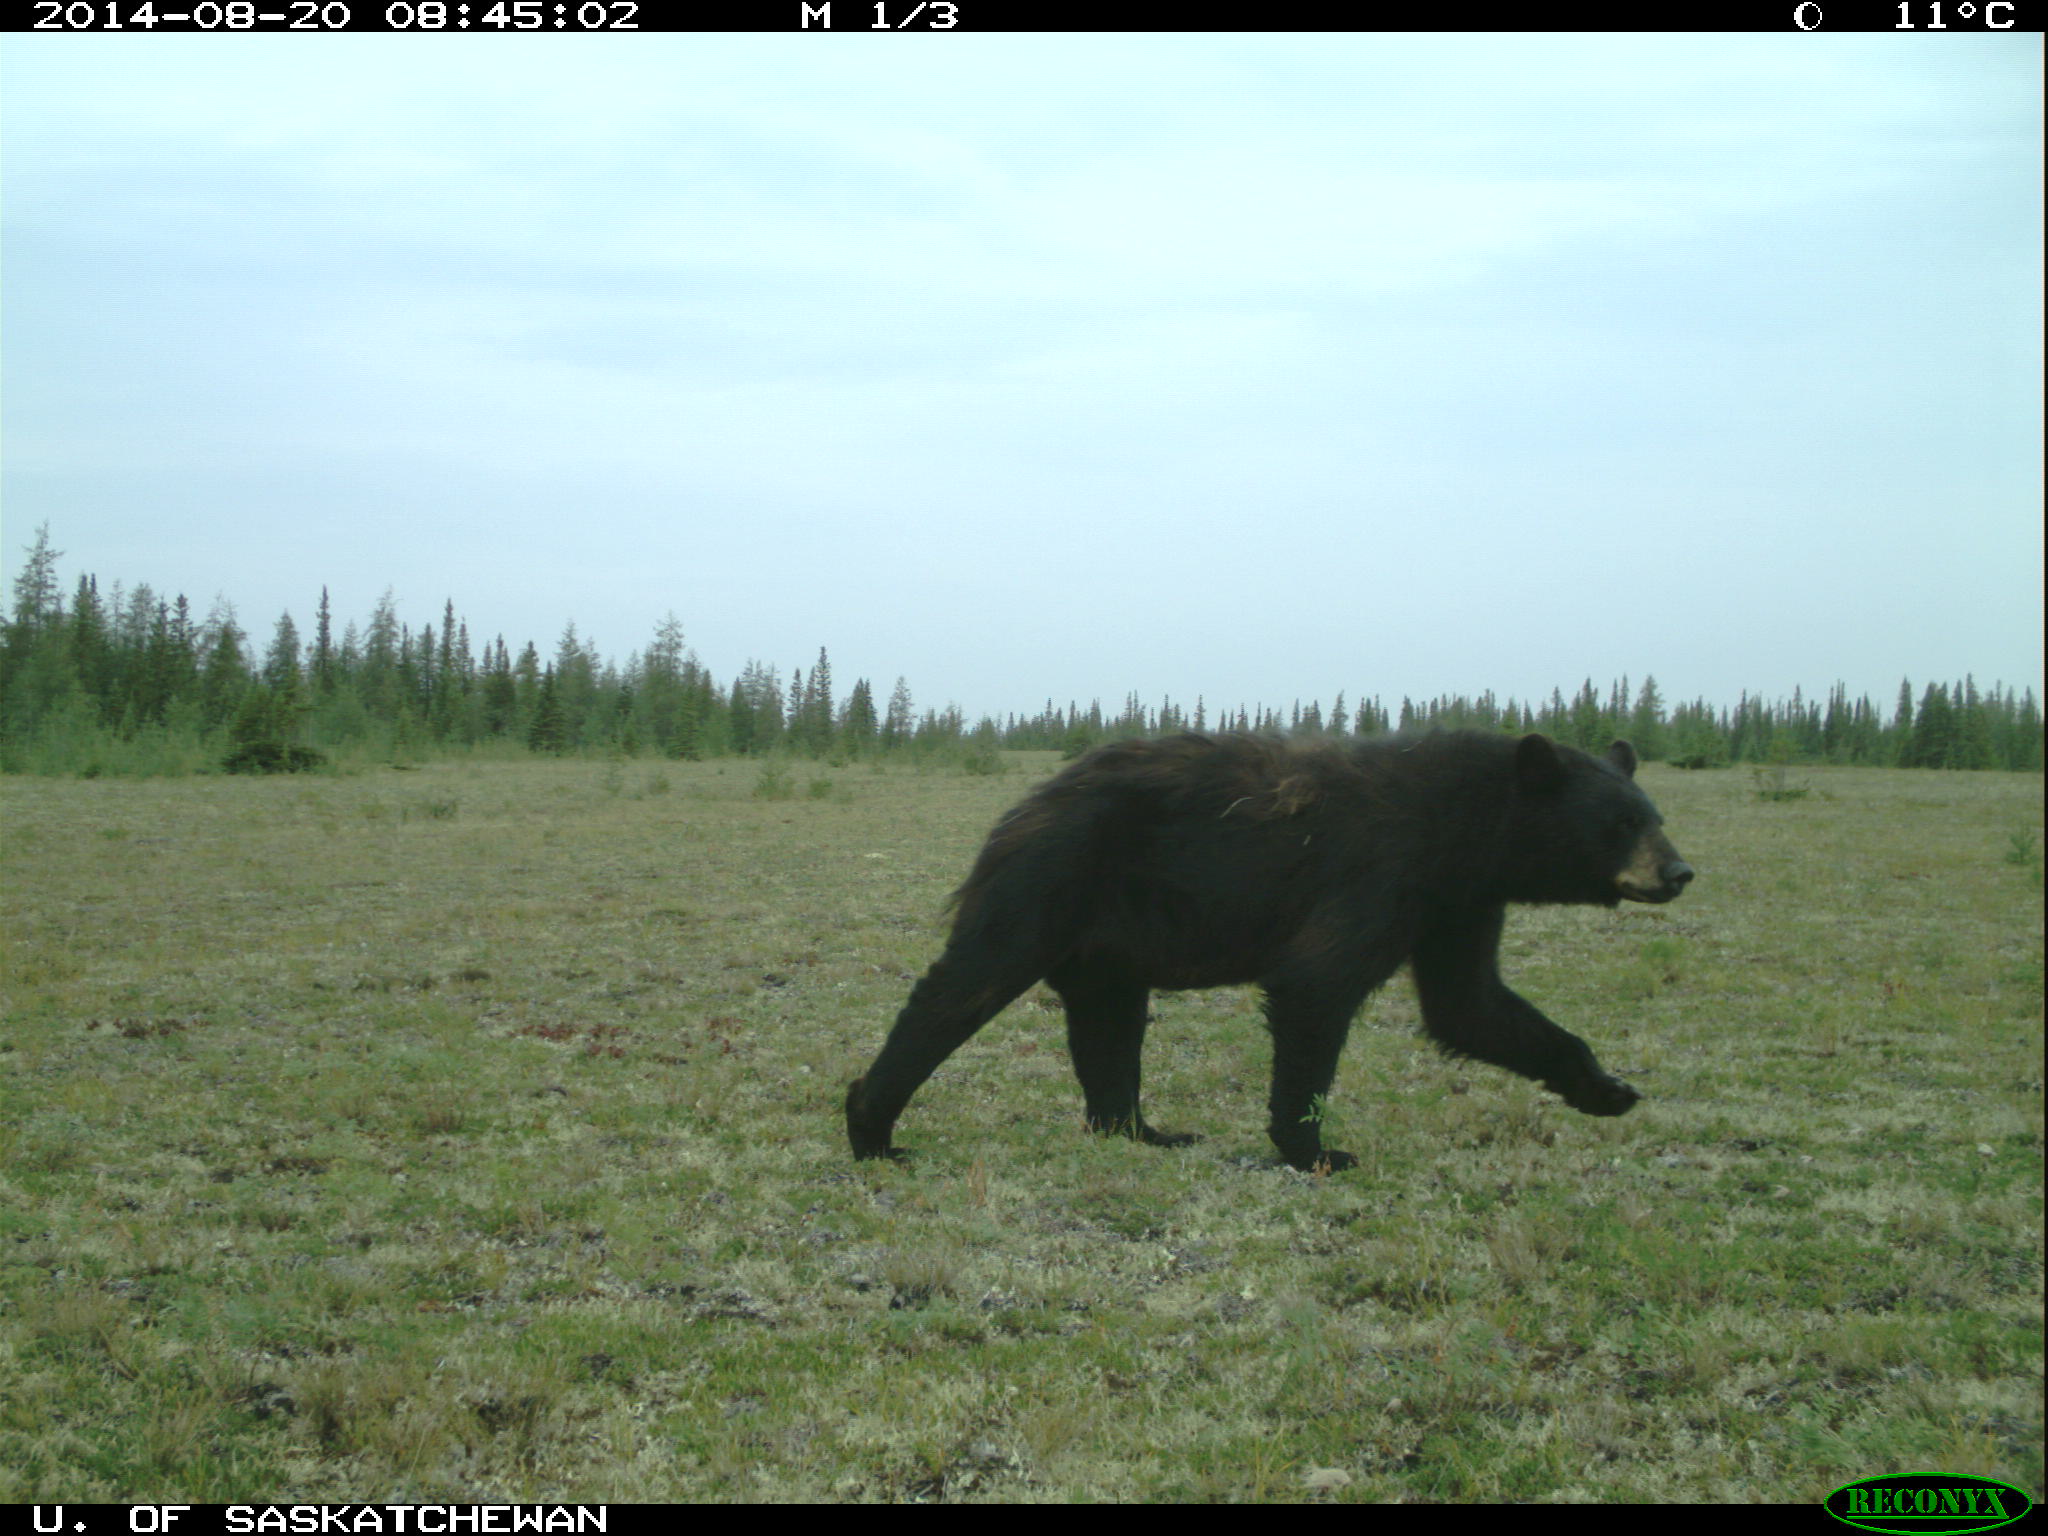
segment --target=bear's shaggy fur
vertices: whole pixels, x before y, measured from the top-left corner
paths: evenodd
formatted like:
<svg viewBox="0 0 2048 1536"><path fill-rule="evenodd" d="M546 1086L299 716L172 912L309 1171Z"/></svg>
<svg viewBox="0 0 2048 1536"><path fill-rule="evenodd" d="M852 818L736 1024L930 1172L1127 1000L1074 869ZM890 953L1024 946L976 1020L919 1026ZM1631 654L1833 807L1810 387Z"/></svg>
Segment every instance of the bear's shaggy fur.
<svg viewBox="0 0 2048 1536"><path fill-rule="evenodd" d="M1194 1140L1154 1130L1139 1109L1140 1061L1150 991L1257 983L1275 1048L1268 1131L1286 1160L1298 1169L1350 1167L1354 1157L1322 1147L1314 1103L1329 1091L1351 1020L1367 996L1407 961L1419 992L1426 1031L1445 1052L1491 1063L1540 1082L1586 1114L1620 1115L1638 1094L1602 1070L1589 1048L1508 988L1497 973L1497 948L1508 903L1663 902L1676 897L1694 873L1664 836L1658 812L1633 780L1637 757L1624 741L1597 758L1537 735L1435 732L1358 741L1284 741L1265 737L1188 735L1101 747L1040 786L996 824L961 890L947 948L914 988L877 1059L846 1095L847 1128L856 1157L891 1156L894 1121L932 1071L1009 1002L1042 978L1060 995L1089 1127L1167 1146Z"/></svg>

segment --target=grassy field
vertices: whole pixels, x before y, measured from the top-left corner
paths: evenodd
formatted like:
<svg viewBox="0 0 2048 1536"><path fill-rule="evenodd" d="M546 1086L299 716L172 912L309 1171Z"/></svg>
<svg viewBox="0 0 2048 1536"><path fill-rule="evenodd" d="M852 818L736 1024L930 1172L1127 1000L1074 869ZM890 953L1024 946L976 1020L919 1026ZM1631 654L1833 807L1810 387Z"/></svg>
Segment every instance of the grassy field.
<svg viewBox="0 0 2048 1536"><path fill-rule="evenodd" d="M0 1014L0 1500L1809 1500L1865 1474L1950 1469L2041 1489L2042 782L2039 777L1812 769L1804 798L1764 801L1747 773L1643 772L1698 880L1672 907L1518 912L1504 948L1508 978L1647 1095L1627 1118L1594 1121L1496 1070L1445 1063L1421 1045L1405 978L1368 1005L1331 1102L1329 1136L1363 1165L1323 1179L1279 1167L1262 1129L1269 1054L1250 992L1162 995L1147 1060L1150 1117L1206 1139L1175 1152L1084 1135L1058 1015L1034 992L944 1067L902 1120L908 1167L852 1163L838 1106L940 939L940 907L994 816L1053 762L1042 754L998 778L793 765L768 799L754 763L444 763L330 779L4 782L4 1014Z"/></svg>

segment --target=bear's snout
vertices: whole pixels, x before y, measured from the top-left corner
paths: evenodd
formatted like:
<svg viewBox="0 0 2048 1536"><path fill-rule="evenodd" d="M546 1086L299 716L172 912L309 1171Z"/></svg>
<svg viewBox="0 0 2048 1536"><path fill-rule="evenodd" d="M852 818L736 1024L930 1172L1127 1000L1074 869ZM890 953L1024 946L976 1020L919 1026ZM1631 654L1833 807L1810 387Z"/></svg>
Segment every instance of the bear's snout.
<svg viewBox="0 0 2048 1536"><path fill-rule="evenodd" d="M1625 900L1648 903L1663 903L1675 899L1695 876L1692 867L1679 856L1675 848L1659 832L1643 839L1630 863L1616 878L1616 888Z"/></svg>

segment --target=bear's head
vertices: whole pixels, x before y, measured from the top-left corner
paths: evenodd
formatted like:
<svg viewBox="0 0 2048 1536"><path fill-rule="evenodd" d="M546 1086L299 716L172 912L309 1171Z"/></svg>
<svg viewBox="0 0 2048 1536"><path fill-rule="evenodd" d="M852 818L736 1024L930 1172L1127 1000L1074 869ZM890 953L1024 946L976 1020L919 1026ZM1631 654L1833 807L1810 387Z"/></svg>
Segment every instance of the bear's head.
<svg viewBox="0 0 2048 1536"><path fill-rule="evenodd" d="M1515 744L1516 834L1510 879L1519 900L1614 905L1623 900L1659 904L1676 898L1695 875L1664 833L1661 815L1633 779L1638 758L1628 741L1616 741L1598 758L1532 733Z"/></svg>

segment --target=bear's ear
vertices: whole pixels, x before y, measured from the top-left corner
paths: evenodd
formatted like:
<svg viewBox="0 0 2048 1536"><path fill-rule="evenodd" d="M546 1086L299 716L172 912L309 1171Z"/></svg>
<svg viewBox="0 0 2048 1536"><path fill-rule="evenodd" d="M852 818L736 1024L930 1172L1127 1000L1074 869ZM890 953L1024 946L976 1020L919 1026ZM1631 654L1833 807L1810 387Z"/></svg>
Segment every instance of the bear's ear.
<svg viewBox="0 0 2048 1536"><path fill-rule="evenodd" d="M1544 791L1554 789L1564 782L1566 771L1553 743L1543 735L1532 733L1521 738L1517 745L1515 764L1518 784L1527 790Z"/></svg>
<svg viewBox="0 0 2048 1536"><path fill-rule="evenodd" d="M1616 740L1610 746L1605 755L1608 762L1614 766L1626 777L1632 779L1638 765L1637 755L1631 744L1624 740Z"/></svg>

